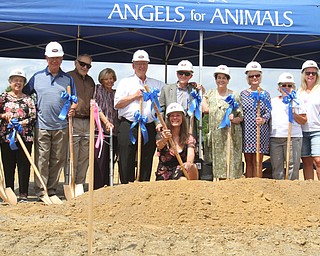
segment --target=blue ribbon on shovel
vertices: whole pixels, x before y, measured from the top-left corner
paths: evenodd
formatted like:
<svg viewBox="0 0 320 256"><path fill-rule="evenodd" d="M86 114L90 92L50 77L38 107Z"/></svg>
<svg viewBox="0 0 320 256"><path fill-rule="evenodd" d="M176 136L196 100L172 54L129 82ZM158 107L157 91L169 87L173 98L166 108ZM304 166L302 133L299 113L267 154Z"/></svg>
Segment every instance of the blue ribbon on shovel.
<svg viewBox="0 0 320 256"><path fill-rule="evenodd" d="M59 115L59 119L61 120L65 120L67 116L69 109L71 105L71 103L77 103L78 101L78 100L77 96L68 94L65 90L64 92L61 93L60 98L64 100L65 100L64 106L63 107Z"/></svg>
<svg viewBox="0 0 320 256"><path fill-rule="evenodd" d="M144 117L141 115L139 110L137 110L134 114L134 119L135 121L131 124L129 132L129 136L132 143L135 144L136 140L132 133L132 129L139 123L139 124L141 128L141 132L144 140L144 144L146 144L148 141L148 133L145 124L147 123L148 119L147 117Z"/></svg>
<svg viewBox="0 0 320 256"><path fill-rule="evenodd" d="M263 103L267 105L267 107L271 110L272 108L269 101L267 99L267 95L265 91L263 91L259 93L259 91L258 90L251 92L251 93L250 97L254 99L254 107L256 107L258 101L262 101Z"/></svg>
<svg viewBox="0 0 320 256"><path fill-rule="evenodd" d="M158 100L158 99L160 91L158 88L153 88L148 92L144 91L143 94L143 99L145 102L149 100L151 100L151 112L152 114L154 109L154 105L155 103L160 112L161 110L160 104ZM159 121L158 120L153 114L152 116L155 121Z"/></svg>
<svg viewBox="0 0 320 256"><path fill-rule="evenodd" d="M9 145L11 150L18 150L18 148L15 142L16 136L16 132L21 133L22 133L22 127L19 123L18 119L14 118L12 119L11 119L9 124L8 124L7 128L12 129L8 137L9 141Z"/></svg>
<svg viewBox="0 0 320 256"><path fill-rule="evenodd" d="M293 100L298 106L300 104L295 100L297 99L296 94L296 93L293 89L291 93L288 93L283 87L282 90L288 95L284 97L283 98L282 102L285 104L288 104L288 110L289 122L294 123L293 113L292 110L293 106L292 104Z"/></svg>
<svg viewBox="0 0 320 256"><path fill-rule="evenodd" d="M226 127L226 126L230 127L230 121L229 116L232 112L232 111L236 110L239 106L238 102L236 102L236 101L233 94L229 94L225 100L229 105L229 106L226 110L226 112L220 124L219 129L222 128Z"/></svg>
<svg viewBox="0 0 320 256"><path fill-rule="evenodd" d="M193 88L190 94L193 98L193 100L192 100L189 108L187 112L189 116L192 116L193 112L195 116L199 121L200 119L200 106L202 99L198 91L194 89Z"/></svg>

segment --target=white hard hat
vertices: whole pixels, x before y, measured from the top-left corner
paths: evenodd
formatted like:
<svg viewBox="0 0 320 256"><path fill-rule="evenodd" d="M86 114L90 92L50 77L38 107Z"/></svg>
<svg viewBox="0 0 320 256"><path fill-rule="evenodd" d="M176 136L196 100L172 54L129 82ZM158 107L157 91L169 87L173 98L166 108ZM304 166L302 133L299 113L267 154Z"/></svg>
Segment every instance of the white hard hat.
<svg viewBox="0 0 320 256"><path fill-rule="evenodd" d="M183 107L178 103L174 102L174 103L169 104L166 110L166 114L167 116L172 113L175 112L183 112L181 113L185 114Z"/></svg>
<svg viewBox="0 0 320 256"><path fill-rule="evenodd" d="M62 57L64 54L61 44L60 44L57 42L50 42L46 47L45 51L45 55L48 57Z"/></svg>
<svg viewBox="0 0 320 256"><path fill-rule="evenodd" d="M21 69L17 68L18 69L13 69L9 74L9 79L13 76L18 76L22 77L26 80L27 80L25 72Z"/></svg>
<svg viewBox="0 0 320 256"><path fill-rule="evenodd" d="M285 72L281 74L278 79L278 84L289 83L295 84L295 82L292 74L287 72Z"/></svg>
<svg viewBox="0 0 320 256"><path fill-rule="evenodd" d="M178 65L176 72L177 71L188 71L193 72L193 66L191 62L187 60L183 60L179 62Z"/></svg>
<svg viewBox="0 0 320 256"><path fill-rule="evenodd" d="M133 55L132 62L137 61L143 61L150 62L149 56L147 52L143 50L137 50Z"/></svg>
<svg viewBox="0 0 320 256"><path fill-rule="evenodd" d="M262 69L260 64L258 62L254 61L251 62L246 65L245 72L246 75L249 71L258 71L262 73Z"/></svg>
<svg viewBox="0 0 320 256"><path fill-rule="evenodd" d="M230 73L229 68L225 65L218 65L220 66L216 67L214 74L214 75L219 74L224 74L228 76L230 79Z"/></svg>
<svg viewBox="0 0 320 256"><path fill-rule="evenodd" d="M319 70L319 68L316 62L312 60L308 60L304 62L302 66L301 73L305 70L304 69L308 68L313 67L317 69L318 72Z"/></svg>

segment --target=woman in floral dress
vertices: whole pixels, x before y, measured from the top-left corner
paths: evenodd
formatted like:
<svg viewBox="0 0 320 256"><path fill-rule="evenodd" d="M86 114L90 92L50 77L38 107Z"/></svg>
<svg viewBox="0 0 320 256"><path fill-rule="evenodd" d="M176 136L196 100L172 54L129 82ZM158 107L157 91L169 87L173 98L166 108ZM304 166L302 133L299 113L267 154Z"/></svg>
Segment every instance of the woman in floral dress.
<svg viewBox="0 0 320 256"><path fill-rule="evenodd" d="M227 162L227 146L228 126L221 128L219 128L227 110L230 105L225 101L228 96L233 95L234 100L238 103L238 107L234 109L228 117L231 123L230 158L230 171L229 178L239 178L243 175L242 164L242 153L241 149L242 145L242 129L240 124L243 120L242 113L242 108L240 102L239 94L227 88L229 82L231 77L230 76L229 68L224 65L219 65L215 71L214 76L217 87L217 89L211 89L203 96L202 107L203 113L209 114L209 128L206 141L205 150L205 156L207 161L212 161L213 178L218 179L223 179L227 178L226 166Z"/></svg>
<svg viewBox="0 0 320 256"><path fill-rule="evenodd" d="M8 128L9 121L16 119L22 128L22 132L20 134L30 154L33 142L33 129L36 119L36 110L34 100L29 96L22 93L22 90L26 82L25 72L20 69L15 69L10 72L9 79L9 83L12 91L2 93L0 97L0 114L1 126L0 135L2 140L1 143L1 156L5 174L6 186L11 188L14 192L14 179L16 166L18 167L18 171L20 200L27 200L30 174L30 164L23 150L18 142L15 142L17 149L11 149L10 144L10 135L12 132L12 128Z"/></svg>
<svg viewBox="0 0 320 256"><path fill-rule="evenodd" d="M166 113L167 116L166 121L167 129L160 132L160 138L156 142L159 155L159 162L156 173L156 180L174 180L185 179L183 172L175 155L174 152L169 143L169 139L172 138L175 144L181 158L184 166L189 176L189 179L192 180L198 179L198 170L196 165L194 161L196 153L196 149L195 147L196 141L193 135L189 134L187 124L187 120L183 108L180 104L176 103L172 103L167 106Z"/></svg>
<svg viewBox="0 0 320 256"><path fill-rule="evenodd" d="M261 65L257 62L254 61L247 64L245 72L247 77L247 81L250 87L242 91L240 94L243 110L244 119L242 123L243 133L243 149L246 165L246 178L255 177L262 177L262 162L264 154L268 154L269 152L270 133L269 124L269 120L271 116L271 100L270 95L267 91L263 90L260 86L262 78L262 72ZM257 147L257 125L260 125L260 139L259 170L257 174L256 165L257 161L256 157ZM257 105L253 97L253 93L259 91L259 96L264 95L265 100L259 100L260 108L260 115L257 115Z"/></svg>

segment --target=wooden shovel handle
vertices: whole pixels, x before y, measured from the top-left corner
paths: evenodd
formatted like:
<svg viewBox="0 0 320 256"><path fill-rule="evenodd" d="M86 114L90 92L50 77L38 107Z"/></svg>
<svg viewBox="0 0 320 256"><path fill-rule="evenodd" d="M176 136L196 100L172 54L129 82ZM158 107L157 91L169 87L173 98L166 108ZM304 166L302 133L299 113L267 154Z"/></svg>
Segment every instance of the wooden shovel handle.
<svg viewBox="0 0 320 256"><path fill-rule="evenodd" d="M22 148L30 163L41 184L43 187L45 196L47 193L47 188L44 182L38 169L34 163L29 152L28 151L19 133L17 132L16 131L16 136Z"/></svg>
<svg viewBox="0 0 320 256"><path fill-rule="evenodd" d="M141 162L141 154L142 138L141 130L141 126L139 123L138 130L138 143L137 148L138 146L137 153L137 170L136 179L138 182L140 178ZM142 108L143 100L144 99L140 98L139 107L140 114L142 115Z"/></svg>
<svg viewBox="0 0 320 256"><path fill-rule="evenodd" d="M226 178L229 179L230 179L230 167L231 151L231 129L232 125L230 121L230 127L228 127L227 140L227 151L226 172Z"/></svg>
<svg viewBox="0 0 320 256"><path fill-rule="evenodd" d="M173 139L171 138L170 137L169 142L170 144L178 161L178 162L181 167L185 177L186 177L188 181L190 179L188 174L184 166L181 158L178 151L177 150L176 146ZM167 127L159 110L156 104L154 102L154 108L157 114L158 119L159 119L161 124L162 124L163 129L167 129ZM145 85L145 88L147 92L150 92L148 85Z"/></svg>
<svg viewBox="0 0 320 256"><path fill-rule="evenodd" d="M260 145L260 124L257 124L256 129L256 177L260 177ZM257 117L260 117L260 103L258 100L257 105Z"/></svg>
<svg viewBox="0 0 320 256"><path fill-rule="evenodd" d="M292 130L292 124L289 120L288 125L288 134L286 150L286 164L285 179L288 180L289 172L290 155L291 138ZM292 108L292 115L294 112L294 108Z"/></svg>
<svg viewBox="0 0 320 256"><path fill-rule="evenodd" d="M72 116L68 116L69 128L69 141L70 159L70 166L71 176L70 185L73 192L74 194L75 190L75 180L74 163L74 157L73 140L73 120ZM67 92L70 96L71 92L71 88L69 85L67 88Z"/></svg>

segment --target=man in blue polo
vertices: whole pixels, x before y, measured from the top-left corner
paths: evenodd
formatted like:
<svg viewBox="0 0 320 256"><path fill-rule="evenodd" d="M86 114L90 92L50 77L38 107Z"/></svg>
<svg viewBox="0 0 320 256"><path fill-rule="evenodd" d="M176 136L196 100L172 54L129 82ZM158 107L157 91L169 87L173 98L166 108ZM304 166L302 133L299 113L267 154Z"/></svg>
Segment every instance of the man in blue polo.
<svg viewBox="0 0 320 256"><path fill-rule="evenodd" d="M68 118L61 120L59 116L64 105L64 100L61 99L61 93L67 91L67 87L71 85L71 94L76 96L76 90L72 77L60 69L64 53L61 45L57 42L51 42L46 46L45 53L46 59L48 64L46 68L34 74L22 91L27 94L36 93L37 119L35 133L35 163L38 168L42 178L47 187L49 196L55 195L58 185L61 171L65 164L67 154L66 153L68 146ZM43 189L38 179L35 178L35 191L37 196L40 197L43 195ZM71 107L68 114L73 114L76 104L72 103Z"/></svg>

